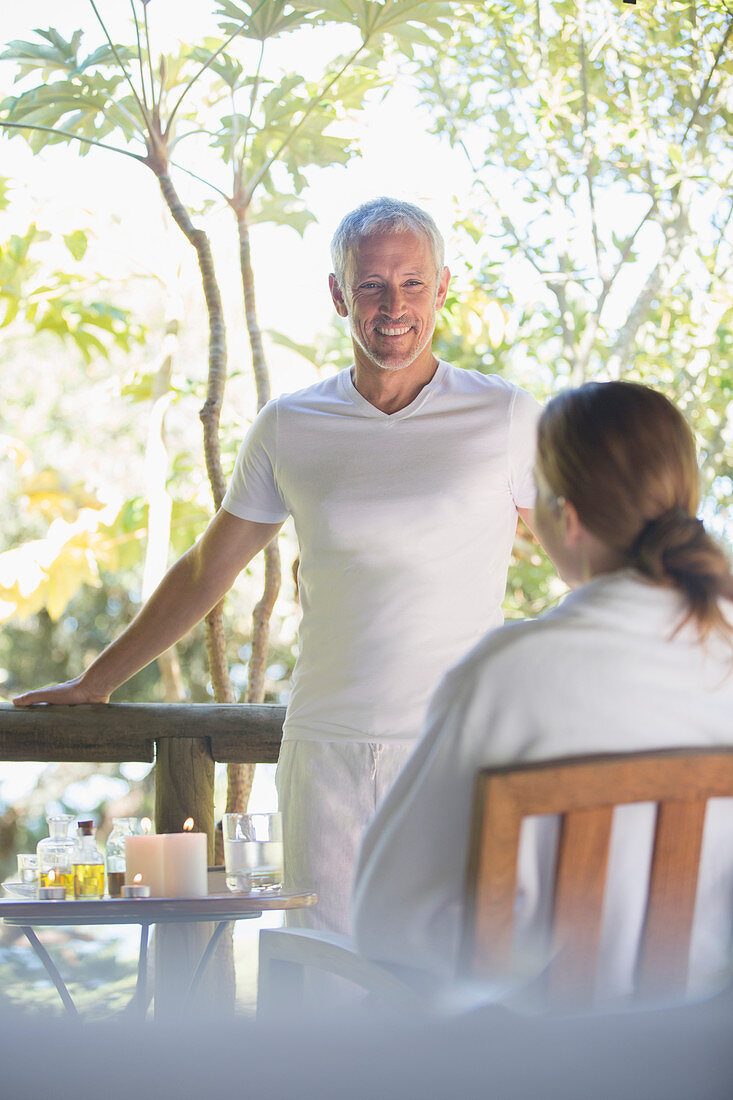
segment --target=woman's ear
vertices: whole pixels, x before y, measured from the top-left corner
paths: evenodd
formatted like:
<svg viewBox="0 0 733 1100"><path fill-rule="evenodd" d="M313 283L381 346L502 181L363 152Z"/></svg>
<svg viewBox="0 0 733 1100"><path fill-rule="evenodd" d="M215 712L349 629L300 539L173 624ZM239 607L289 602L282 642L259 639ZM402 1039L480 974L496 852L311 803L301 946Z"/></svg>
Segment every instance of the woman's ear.
<svg viewBox="0 0 733 1100"><path fill-rule="evenodd" d="M563 530L565 543L569 547L577 546L582 539L585 533L585 529L579 518L577 510L571 501L563 500L562 504L563 520Z"/></svg>

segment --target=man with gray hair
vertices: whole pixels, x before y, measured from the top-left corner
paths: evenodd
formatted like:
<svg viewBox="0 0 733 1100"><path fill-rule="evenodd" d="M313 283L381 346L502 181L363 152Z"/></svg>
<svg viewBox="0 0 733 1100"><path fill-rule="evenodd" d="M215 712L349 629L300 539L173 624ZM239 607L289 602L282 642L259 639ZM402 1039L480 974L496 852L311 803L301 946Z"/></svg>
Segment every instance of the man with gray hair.
<svg viewBox="0 0 733 1100"><path fill-rule="evenodd" d="M330 290L337 313L349 321L354 351L354 366L302 390L273 399L257 416L240 450L224 504L196 545L176 563L128 629L75 681L21 697L18 703L107 701L112 690L174 642L220 600L246 564L292 514L300 547L299 586L303 615L277 776L284 832L287 884L317 889L320 904L297 922L347 932L352 869L362 833L416 743L429 699L439 679L490 628L499 624L509 556L518 516L531 508L537 405L530 395L500 378L452 367L434 357L431 346L437 312L445 303L450 278L441 236L431 216L409 203L380 197L347 214L333 236Z"/></svg>

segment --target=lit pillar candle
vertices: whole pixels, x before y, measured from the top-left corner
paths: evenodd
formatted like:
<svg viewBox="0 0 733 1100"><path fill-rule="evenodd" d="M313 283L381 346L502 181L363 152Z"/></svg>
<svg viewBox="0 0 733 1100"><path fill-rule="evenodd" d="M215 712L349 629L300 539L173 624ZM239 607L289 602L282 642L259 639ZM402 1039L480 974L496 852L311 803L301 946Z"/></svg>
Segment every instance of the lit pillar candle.
<svg viewBox="0 0 733 1100"><path fill-rule="evenodd" d="M164 897L199 897L208 895L207 848L207 837L205 833L193 832L193 819L189 818L184 824L184 832L172 834L163 834L161 838L163 842L163 881Z"/></svg>
<svg viewBox="0 0 733 1100"><path fill-rule="evenodd" d="M133 885L136 876L140 876L136 881L150 887L150 892L153 897L165 897L164 886L163 856L164 850L164 836L145 832L142 834L125 837L125 848L126 860L125 881L126 885ZM144 819L142 825L144 829L146 823L150 829L150 819Z"/></svg>

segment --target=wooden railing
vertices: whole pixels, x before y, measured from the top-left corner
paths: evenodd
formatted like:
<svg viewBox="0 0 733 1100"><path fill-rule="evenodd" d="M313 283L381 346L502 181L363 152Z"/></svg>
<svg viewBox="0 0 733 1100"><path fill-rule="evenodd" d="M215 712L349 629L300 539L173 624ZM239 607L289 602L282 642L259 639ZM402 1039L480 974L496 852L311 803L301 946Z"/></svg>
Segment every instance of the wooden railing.
<svg viewBox="0 0 733 1100"><path fill-rule="evenodd" d="M285 712L284 706L237 704L106 704L17 708L9 704L0 704L0 761L88 762L92 763L146 761L156 762L156 826L159 832L178 831L186 817L193 816L198 828L208 833L212 858L214 825L213 798L214 762L263 763L277 762Z"/></svg>

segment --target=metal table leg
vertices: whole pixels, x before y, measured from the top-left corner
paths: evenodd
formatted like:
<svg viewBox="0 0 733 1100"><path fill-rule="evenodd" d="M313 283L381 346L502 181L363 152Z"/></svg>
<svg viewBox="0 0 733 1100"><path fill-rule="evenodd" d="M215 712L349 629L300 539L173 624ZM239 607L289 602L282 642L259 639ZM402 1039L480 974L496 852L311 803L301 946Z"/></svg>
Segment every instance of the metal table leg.
<svg viewBox="0 0 733 1100"><path fill-rule="evenodd" d="M129 1006L144 1016L147 1006L147 972L149 924L141 924L140 945L139 949L136 986L135 994Z"/></svg>
<svg viewBox="0 0 733 1100"><path fill-rule="evenodd" d="M68 1013L79 1020L79 1013L57 968L48 952L31 926L21 926L22 930L53 983ZM142 924L138 959L136 989L132 999L127 1009L144 1014L147 1007L147 956L148 950L149 924Z"/></svg>
<svg viewBox="0 0 733 1100"><path fill-rule="evenodd" d="M49 954L36 935L32 927L28 926L22 926L23 931L31 946L42 963L57 990L66 1009L73 1018L79 1019L79 1013L59 972Z"/></svg>
<svg viewBox="0 0 733 1100"><path fill-rule="evenodd" d="M186 998L186 1003L190 1004L197 990L203 976L213 955L215 949L223 933L233 922L231 920L218 922L205 949L193 975Z"/></svg>

